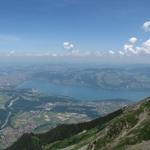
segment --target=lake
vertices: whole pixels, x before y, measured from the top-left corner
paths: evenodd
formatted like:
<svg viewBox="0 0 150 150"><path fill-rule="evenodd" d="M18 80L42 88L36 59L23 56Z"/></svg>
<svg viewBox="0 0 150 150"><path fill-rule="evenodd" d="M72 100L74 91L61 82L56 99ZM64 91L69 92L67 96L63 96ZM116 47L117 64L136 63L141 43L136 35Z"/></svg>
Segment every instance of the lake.
<svg viewBox="0 0 150 150"><path fill-rule="evenodd" d="M68 85L64 85L49 83L43 80L28 80L30 81L26 81L19 85L17 88L22 89L31 89L33 88L38 90L41 92L53 95L57 95L73 97L73 98L81 100L95 100L112 99L119 98L123 99L136 100L140 100L146 97L150 96L150 91L146 90L141 91L129 90L108 90L97 88L87 87L83 86L79 86L73 85L74 86Z"/></svg>

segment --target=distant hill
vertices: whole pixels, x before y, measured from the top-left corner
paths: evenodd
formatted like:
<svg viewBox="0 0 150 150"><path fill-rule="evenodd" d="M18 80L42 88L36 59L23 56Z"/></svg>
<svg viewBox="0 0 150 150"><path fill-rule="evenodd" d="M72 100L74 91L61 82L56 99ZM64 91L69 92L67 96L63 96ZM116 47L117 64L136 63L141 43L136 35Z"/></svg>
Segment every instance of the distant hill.
<svg viewBox="0 0 150 150"><path fill-rule="evenodd" d="M45 70L39 71L32 74L32 79L43 79L47 81L47 82L59 84L70 85L79 85L91 87L96 87L104 89L115 89L140 90L149 90L150 88L150 67L146 66L140 67L133 66L135 67L128 66L124 67L111 67L99 68L75 69L71 68L66 70L65 68L53 71L49 70L50 71Z"/></svg>
<svg viewBox="0 0 150 150"><path fill-rule="evenodd" d="M128 106L103 117L88 122L76 124L66 125L61 125L53 129L46 133L42 134L25 134L16 142L10 147L6 150L138 150L136 149L143 150L150 150L150 97L132 106Z"/></svg>

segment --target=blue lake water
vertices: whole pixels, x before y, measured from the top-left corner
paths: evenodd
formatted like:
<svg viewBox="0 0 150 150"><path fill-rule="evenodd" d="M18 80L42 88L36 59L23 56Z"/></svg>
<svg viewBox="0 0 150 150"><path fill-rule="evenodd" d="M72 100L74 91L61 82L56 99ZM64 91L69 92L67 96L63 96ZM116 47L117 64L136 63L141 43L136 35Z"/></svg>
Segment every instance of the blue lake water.
<svg viewBox="0 0 150 150"><path fill-rule="evenodd" d="M72 97L76 99L87 100L95 100L112 99L119 98L123 99L136 100L140 100L146 97L150 96L150 91L146 90L141 91L123 90L107 90L96 88L81 86L62 85L58 84L49 83L45 81L41 80L29 80L31 81L26 81L17 87L20 89L30 88L34 88L40 91L41 92L50 94L55 95L59 95Z"/></svg>

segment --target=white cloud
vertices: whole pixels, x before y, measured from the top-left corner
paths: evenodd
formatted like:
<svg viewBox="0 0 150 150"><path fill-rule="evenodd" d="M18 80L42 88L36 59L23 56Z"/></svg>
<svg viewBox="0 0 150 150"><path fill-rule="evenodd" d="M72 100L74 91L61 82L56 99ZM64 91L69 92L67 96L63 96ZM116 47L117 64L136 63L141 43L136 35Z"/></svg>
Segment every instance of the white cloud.
<svg viewBox="0 0 150 150"><path fill-rule="evenodd" d="M13 50L8 53L13 54L16 52Z"/></svg>
<svg viewBox="0 0 150 150"><path fill-rule="evenodd" d="M121 54L121 52L128 56L133 55L150 55L150 39L147 40L140 45L142 46L136 46L135 48L135 42L133 42L129 44L125 44L124 47L123 51L118 52Z"/></svg>
<svg viewBox="0 0 150 150"><path fill-rule="evenodd" d="M150 39L149 39L143 43L143 46L146 48L150 49Z"/></svg>
<svg viewBox="0 0 150 150"><path fill-rule="evenodd" d="M124 45L123 47L123 51L120 51L119 54L124 55L125 55L129 56L134 54L135 55L136 55L140 52L135 48L135 44L136 44L138 40L136 37L132 37L129 39L129 43Z"/></svg>
<svg viewBox="0 0 150 150"><path fill-rule="evenodd" d="M150 21L146 21L143 25L143 29L147 32L150 31Z"/></svg>
<svg viewBox="0 0 150 150"><path fill-rule="evenodd" d="M52 54L53 57L57 57L58 55L55 53Z"/></svg>
<svg viewBox="0 0 150 150"><path fill-rule="evenodd" d="M138 47L139 51L143 53L144 52L146 54L150 54L150 39L149 39L144 42L143 43L141 47Z"/></svg>
<svg viewBox="0 0 150 150"><path fill-rule="evenodd" d="M114 51L110 50L109 53L110 54L112 55L116 53Z"/></svg>
<svg viewBox="0 0 150 150"><path fill-rule="evenodd" d="M121 55L127 55L125 56L136 55L150 55L150 39L147 40L140 45L141 46L136 46L136 44L138 40L136 37L132 37L130 38L128 43L124 45L123 50L124 51L121 51L117 52ZM150 32L150 21L146 21L143 25L143 29L148 32L149 30ZM139 42L141 42L140 40Z"/></svg>
<svg viewBox="0 0 150 150"><path fill-rule="evenodd" d="M12 51L8 52L7 56L12 56L16 53L15 52L14 50L10 50Z"/></svg>
<svg viewBox="0 0 150 150"><path fill-rule="evenodd" d="M74 48L74 44L73 44L69 42L64 42L63 44L63 48L67 50L72 50Z"/></svg>
<svg viewBox="0 0 150 150"><path fill-rule="evenodd" d="M126 54L122 51L118 51L118 52L120 55L124 55Z"/></svg>
<svg viewBox="0 0 150 150"><path fill-rule="evenodd" d="M124 51L127 55L127 53L130 54L131 53L136 54L137 53L136 50L135 50L133 45L131 44L125 44L124 47Z"/></svg>
<svg viewBox="0 0 150 150"><path fill-rule="evenodd" d="M134 44L139 40L135 37L131 37L129 40L129 42L132 44Z"/></svg>

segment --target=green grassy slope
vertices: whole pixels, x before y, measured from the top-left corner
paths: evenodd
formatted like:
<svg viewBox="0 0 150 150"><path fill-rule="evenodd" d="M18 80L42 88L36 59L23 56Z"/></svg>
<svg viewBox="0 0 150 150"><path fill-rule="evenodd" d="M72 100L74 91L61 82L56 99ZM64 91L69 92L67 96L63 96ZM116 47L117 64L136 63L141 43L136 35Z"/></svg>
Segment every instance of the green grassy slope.
<svg viewBox="0 0 150 150"><path fill-rule="evenodd" d="M111 120L105 124L96 126L96 127L71 137L71 138L66 139L49 144L44 147L45 150L129 150L135 150L139 148L141 150L150 149L150 145L149 147L150 141L150 98L148 98L137 104L134 106L128 107L123 110L123 114L122 114Z"/></svg>
<svg viewBox="0 0 150 150"><path fill-rule="evenodd" d="M92 121L83 123L67 125L61 125L53 129L46 133L37 135L31 134L25 135L20 138L16 143L6 150L65 150L135 150L139 148L141 150L150 149L150 98L148 98L135 105L127 107L119 110L104 117L99 118ZM30 138L26 138L27 135Z"/></svg>
<svg viewBox="0 0 150 150"><path fill-rule="evenodd" d="M98 126L104 127L102 126L117 116L122 114L122 110L121 109L119 110L114 112L104 117L101 117L97 119L87 122L84 123L65 125L66 124L58 126L55 128L46 133L42 134L40 134L34 135L33 133L29 134L26 134L21 137L18 141L14 143L11 147L7 148L7 150L31 150L26 146L29 143L34 146L35 144L33 143L37 143L38 147L37 148L41 147L41 148L48 144L61 140L65 139L84 131L85 130L89 130ZM25 137L28 136L28 138ZM30 139L30 141L27 140ZM33 147L32 150L34 150ZM36 148L35 150L37 150ZM21 143L23 144L20 144Z"/></svg>

